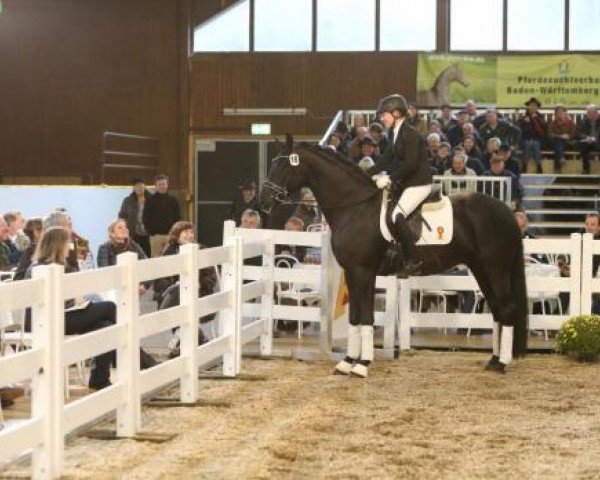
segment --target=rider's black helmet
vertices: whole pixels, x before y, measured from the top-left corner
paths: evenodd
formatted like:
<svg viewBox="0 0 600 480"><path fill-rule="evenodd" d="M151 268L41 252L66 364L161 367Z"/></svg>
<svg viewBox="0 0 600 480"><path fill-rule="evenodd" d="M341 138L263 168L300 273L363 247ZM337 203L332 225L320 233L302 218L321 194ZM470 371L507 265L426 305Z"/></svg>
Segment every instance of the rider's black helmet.
<svg viewBox="0 0 600 480"><path fill-rule="evenodd" d="M396 110L400 111L403 115L406 115L408 111L408 105L406 99L401 95L397 94L393 94L388 96L381 99L378 104L376 114L380 115L385 112L392 112Z"/></svg>

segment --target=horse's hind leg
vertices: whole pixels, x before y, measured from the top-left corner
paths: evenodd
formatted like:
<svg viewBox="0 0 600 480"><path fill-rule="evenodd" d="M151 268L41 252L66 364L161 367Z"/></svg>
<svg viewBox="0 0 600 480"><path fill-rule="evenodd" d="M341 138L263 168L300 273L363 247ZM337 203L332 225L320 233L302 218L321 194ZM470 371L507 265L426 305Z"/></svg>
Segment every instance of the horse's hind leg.
<svg viewBox="0 0 600 480"><path fill-rule="evenodd" d="M501 354L501 327L500 329L502 315L501 311L503 303L499 300L504 296L498 291L503 289L491 283L487 272L482 268L471 268L480 288L488 303L493 316L492 343L492 356L485 368L494 371L504 372L506 363L500 362ZM512 347L512 339L508 339L505 343ZM511 330L506 330L502 329L506 336Z"/></svg>

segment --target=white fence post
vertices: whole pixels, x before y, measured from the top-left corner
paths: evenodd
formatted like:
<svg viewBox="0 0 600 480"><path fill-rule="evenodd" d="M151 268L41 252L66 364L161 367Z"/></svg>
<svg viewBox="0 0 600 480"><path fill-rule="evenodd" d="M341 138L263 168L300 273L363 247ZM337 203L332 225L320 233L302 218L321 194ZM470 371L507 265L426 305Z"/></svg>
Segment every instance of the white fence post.
<svg viewBox="0 0 600 480"><path fill-rule="evenodd" d="M124 403L117 410L116 433L118 437L133 437L141 427L140 363L139 356L139 338L137 325L139 317L139 296L136 266L138 259L136 253L129 252L118 255L116 264L122 268L122 283L117 290L117 324L124 325L125 338L117 350L117 371L118 381L123 383L125 391Z"/></svg>
<svg viewBox="0 0 600 480"><path fill-rule="evenodd" d="M411 288L410 279L403 279L399 281L399 318L398 316L399 325L398 329L399 333L399 345L400 350L406 350L410 349L411 343L411 313L410 309L411 303Z"/></svg>
<svg viewBox="0 0 600 480"><path fill-rule="evenodd" d="M571 250L570 273L571 277L570 292L569 311L570 315L579 315L582 311L581 305L582 299L582 291L583 287L582 283L582 237L580 233L575 233L570 235L572 248Z"/></svg>
<svg viewBox="0 0 600 480"><path fill-rule="evenodd" d="M591 281L595 272L592 271L593 267L593 236L590 232L583 235L582 254L581 281L580 279L581 289L580 312L582 314L590 314L592 306L592 286Z"/></svg>
<svg viewBox="0 0 600 480"><path fill-rule="evenodd" d="M242 264L241 238L229 236L224 239L225 245L231 248L229 262L223 264L222 277L223 285L223 289L229 293L229 307L219 315L219 336L229 336L229 352L223 355L223 376L234 377L238 371L238 353L240 340L241 308Z"/></svg>
<svg viewBox="0 0 600 480"><path fill-rule="evenodd" d="M32 474L33 478L58 478L62 473L64 454L63 410L64 402L64 370L62 366L62 356L64 345L64 312L63 287L64 267L55 264L34 268L32 277L36 279L40 278L44 280L44 298L42 306L32 308L32 316L33 348L43 350L43 367L33 379L31 409L33 418L43 418L43 436L40 446L33 451Z"/></svg>
<svg viewBox="0 0 600 480"><path fill-rule="evenodd" d="M265 323L264 328L264 332L260 338L260 351L261 355L267 356L272 354L273 334L273 322L274 276L275 261L274 263L275 248L272 234L265 240L267 243L267 251L262 257L262 273L261 277L265 287L265 291L261 298L261 317Z"/></svg>
<svg viewBox="0 0 600 480"><path fill-rule="evenodd" d="M198 277L199 273L198 262L198 244L188 244L181 247L180 254L184 257L185 267L184 271L180 276L180 305L185 306L185 318L180 329L180 347L181 355L184 359L184 371L180 379L180 403L194 403L198 396L198 368L197 355L199 320L197 311L199 287Z"/></svg>
<svg viewBox="0 0 600 480"><path fill-rule="evenodd" d="M384 329L383 348L386 356L393 360L395 335L398 313L398 287L397 278L394 276L384 276L385 292L385 312Z"/></svg>
<svg viewBox="0 0 600 480"><path fill-rule="evenodd" d="M333 292L335 283L333 276L336 269L332 268L335 261L330 244L330 232L328 230L321 232L321 277L319 285L322 295L320 306L320 348L321 352L331 356L333 345L333 311L332 307L337 292Z"/></svg>

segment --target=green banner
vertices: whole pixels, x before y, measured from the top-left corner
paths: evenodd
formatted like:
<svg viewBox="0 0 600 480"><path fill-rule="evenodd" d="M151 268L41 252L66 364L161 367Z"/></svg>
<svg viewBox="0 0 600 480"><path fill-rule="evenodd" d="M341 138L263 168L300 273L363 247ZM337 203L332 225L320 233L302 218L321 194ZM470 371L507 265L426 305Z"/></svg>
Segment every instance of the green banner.
<svg viewBox="0 0 600 480"><path fill-rule="evenodd" d="M463 104L467 99L473 99L479 103L495 104L496 98L496 56L446 55L422 54L418 56L417 79L417 102L420 106L429 107L438 107L445 103L453 105Z"/></svg>
<svg viewBox="0 0 600 480"><path fill-rule="evenodd" d="M590 103L600 103L600 55L536 55L486 56L421 54L418 59L417 78L417 103L424 107L438 107L443 104L461 105L470 98L481 104L488 104L506 108L522 107L525 101L532 97L537 97L545 108L552 108L559 103L571 107L584 107Z"/></svg>
<svg viewBox="0 0 600 480"><path fill-rule="evenodd" d="M563 104L569 107L584 107L590 103L598 103L600 91L600 55L532 55L530 56L504 56L498 57L497 80L497 97L496 102L499 107L521 107L530 97L537 97L542 104L542 108L552 108L558 104Z"/></svg>

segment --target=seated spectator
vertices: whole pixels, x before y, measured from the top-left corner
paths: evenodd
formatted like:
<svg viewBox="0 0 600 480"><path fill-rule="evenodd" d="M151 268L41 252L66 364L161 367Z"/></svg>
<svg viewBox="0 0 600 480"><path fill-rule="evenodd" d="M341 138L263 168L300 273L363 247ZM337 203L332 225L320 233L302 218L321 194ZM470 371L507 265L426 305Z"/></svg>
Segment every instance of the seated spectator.
<svg viewBox="0 0 600 480"><path fill-rule="evenodd" d="M369 130L367 126L356 127L356 134L354 138L350 142L348 146L348 157L357 161L360 156L361 150L362 140L368 136L369 136Z"/></svg>
<svg viewBox="0 0 600 480"><path fill-rule="evenodd" d="M465 110L461 110L458 114L458 116L456 120L456 124L452 127L450 127L447 133L448 140L452 147L455 147L461 143L463 139L464 135L463 129L462 127L464 124L469 122L469 113Z"/></svg>
<svg viewBox="0 0 600 480"><path fill-rule="evenodd" d="M464 151L455 151L452 161L452 167L444 172L444 177L451 177L455 176L460 177L476 177L477 175L474 171L466 166L467 157ZM462 179L460 180L443 183L445 190L448 195L453 195L462 192L475 192L477 187L476 182Z"/></svg>
<svg viewBox="0 0 600 480"><path fill-rule="evenodd" d="M377 146L377 154L382 155L386 148L387 148L388 140L384 132L384 130L381 124L374 122L369 127L369 133L372 139L376 142Z"/></svg>
<svg viewBox="0 0 600 480"><path fill-rule="evenodd" d="M25 220L21 212L17 211L9 211L3 215L9 229L9 239L16 249L17 252L15 258L18 264L18 259L27 248L29 245L29 241L23 230L25 224Z"/></svg>
<svg viewBox="0 0 600 480"><path fill-rule="evenodd" d="M439 116L436 118L440 126L442 132L447 135L449 130L454 127L458 125L457 119L452 113L451 105L445 104L440 107L441 112Z"/></svg>
<svg viewBox="0 0 600 480"><path fill-rule="evenodd" d="M242 213L240 227L248 229L257 229L261 228L261 218L259 212L251 209L247 209Z"/></svg>
<svg viewBox="0 0 600 480"><path fill-rule="evenodd" d="M485 169L489 170L491 166L491 160L492 156L498 154L500 149L501 143L500 139L496 137L491 137L486 143L486 147L485 152L482 159L482 163Z"/></svg>
<svg viewBox="0 0 600 480"><path fill-rule="evenodd" d="M8 234L9 230L3 216L0 216L0 271L7 271L11 269L10 256L10 250L7 242L9 238Z"/></svg>
<svg viewBox="0 0 600 480"><path fill-rule="evenodd" d="M410 125L412 125L423 138L426 135L428 127L427 122L422 116L419 112L419 108L417 104L413 102L408 102L408 118L406 119Z"/></svg>
<svg viewBox="0 0 600 480"><path fill-rule="evenodd" d="M505 163L505 168L513 173L520 181L521 173L521 162L509 144L502 144L499 148L499 154L503 156Z"/></svg>
<svg viewBox="0 0 600 480"><path fill-rule="evenodd" d="M490 177L507 177L511 179L511 201L513 205L513 208L518 208L521 202L523 194L523 189L518 178L511 172L505 169L504 157L498 154L494 154L491 159L491 165L490 170L484 172L483 176ZM504 190L504 196L500 195L500 183L493 183L491 186L489 185L485 187L484 193L494 196L496 198L506 198L506 190Z"/></svg>
<svg viewBox="0 0 600 480"><path fill-rule="evenodd" d="M140 179L133 179L133 192L124 199L118 214L118 218L125 220L129 231L133 239L142 249L147 257L151 257L151 251L149 235L143 222L143 214L146 202L150 198L151 194L146 188L144 182Z"/></svg>
<svg viewBox="0 0 600 480"><path fill-rule="evenodd" d="M523 150L523 159L525 164L531 157L535 161L537 169L537 173L542 173L541 156L541 146L545 140L547 127L545 121L538 111L541 106L540 100L532 96L525 104L528 112L519 119L518 124L522 132Z"/></svg>
<svg viewBox="0 0 600 480"><path fill-rule="evenodd" d="M567 113L566 107L562 105L557 105L555 108L555 116L553 120L548 126L548 137L552 143L554 154L554 168L556 173L560 173L565 160L564 155L566 149L572 142L575 137L575 125L571 117Z"/></svg>
<svg viewBox="0 0 600 480"><path fill-rule="evenodd" d="M465 135L461 144L459 144L463 146L468 157L472 157L477 158L480 160L482 159L482 154L480 149L473 134Z"/></svg>
<svg viewBox="0 0 600 480"><path fill-rule="evenodd" d="M288 255L296 258L299 262L303 262L306 254L306 247L302 246L294 245L278 245L275 251L276 255ZM304 231L304 225L301 219L292 216L287 220L285 225L284 230L289 231L297 231L301 232Z"/></svg>
<svg viewBox="0 0 600 480"><path fill-rule="evenodd" d="M523 239L527 239L538 238L528 230L528 218L525 211L515 211L514 215L520 230L522 240Z"/></svg>
<svg viewBox="0 0 600 480"><path fill-rule="evenodd" d="M305 230L309 226L316 223L321 223L322 217L313 193L309 188L302 188L300 195L300 199L303 203L298 206L292 215L302 220Z"/></svg>
<svg viewBox="0 0 600 480"><path fill-rule="evenodd" d="M441 142L439 146L435 155L429 159L431 168L434 175L443 175L445 171L451 167L451 160L449 156L450 152L450 145L445 142Z"/></svg>
<svg viewBox="0 0 600 480"><path fill-rule="evenodd" d="M587 105L586 113L586 117L578 122L577 127L577 139L582 158L583 170L585 174L590 174L590 154L592 150L600 151L600 117L598 113L598 107L594 104Z"/></svg>
<svg viewBox="0 0 600 480"><path fill-rule="evenodd" d="M116 324L116 305L111 302L85 302L81 299L73 299L65 301L65 334L70 335L87 333ZM71 241L71 232L65 228L59 227L51 227L44 232L39 241L33 261L25 274L25 278L31 278L33 269L37 266L55 263L64 266L68 271L67 258ZM97 390L110 386L110 366L114 356L114 352L106 352L94 358L91 364L91 373L88 384L90 389ZM141 351L140 363L143 369L157 364L149 355Z"/></svg>
<svg viewBox="0 0 600 480"><path fill-rule="evenodd" d="M496 110L490 109L485 112L485 121L479 129L479 135L484 145L490 138L495 137L499 138L503 144L509 144L511 133L510 125L504 120L500 120Z"/></svg>
<svg viewBox="0 0 600 480"><path fill-rule="evenodd" d="M482 175L485 170L482 163L478 157L472 157L467 155L466 167L471 169L478 175ZM458 146L454 148L453 153L460 152L464 152L466 156L466 151L462 145L458 145Z"/></svg>
<svg viewBox="0 0 600 480"><path fill-rule="evenodd" d="M427 146L426 151L427 157L431 164L433 159L436 155L438 149L441 142L441 136L437 133L429 133L426 138L426 142Z"/></svg>
<svg viewBox="0 0 600 480"><path fill-rule="evenodd" d="M467 135L472 135L474 139L477 146L482 150L484 144L481 139L473 124L469 122L465 122L461 127L462 133L462 137L460 143L462 143Z"/></svg>
<svg viewBox="0 0 600 480"><path fill-rule="evenodd" d="M179 279L177 275L156 280L154 285L155 293L155 299L159 300L159 309L165 309L174 307L180 305L180 300ZM163 252L163 256L178 254L182 245L194 243L195 239L194 226L191 222L181 221L174 224L169 234L168 244ZM198 296L200 297L212 294L215 290L217 286L217 274L214 267L203 268L199 272L199 287ZM169 358L173 358L179 355L179 343L177 335L172 346ZM198 345L206 343L207 339L199 327L199 338ZM200 323L208 322L214 318L214 314L200 318ZM174 329L174 333L178 329Z"/></svg>
<svg viewBox="0 0 600 480"><path fill-rule="evenodd" d="M333 133L331 134L330 134L327 140L327 146L331 148L333 150L337 152L341 142L340 138L337 134Z"/></svg>
<svg viewBox="0 0 600 480"><path fill-rule="evenodd" d="M108 227L108 232L109 240L100 246L98 250L97 263L99 268L116 265L117 263L117 256L122 253L131 252L137 254L139 260L147 259L147 256L139 244L130 238L126 222L122 218L110 223ZM143 295L150 286L150 281L139 285L139 294Z"/></svg>
<svg viewBox="0 0 600 480"><path fill-rule="evenodd" d="M477 109L476 102L471 99L466 101L463 109L469 114L469 121L473 124L475 129L478 131L481 127L485 121L485 113L478 114Z"/></svg>
<svg viewBox="0 0 600 480"><path fill-rule="evenodd" d="M441 130L440 123L436 120L434 119L429 122L428 126L428 130L427 134L435 133L439 135L440 137L440 141L442 141L447 142L448 140L446 134Z"/></svg>
<svg viewBox="0 0 600 480"><path fill-rule="evenodd" d="M359 144L360 150L358 156L354 158L358 164L364 157L368 157L372 159L372 161L376 162L380 155L377 152L377 145L375 141L368 135L367 135L360 139Z"/></svg>
<svg viewBox="0 0 600 480"><path fill-rule="evenodd" d="M337 151L345 155L348 155L348 144L350 140L349 135L349 129L347 124L343 121L339 121L336 126L334 131L335 135L339 138L340 142L337 147Z"/></svg>
<svg viewBox="0 0 600 480"><path fill-rule="evenodd" d="M17 281L23 279L27 270L32 262L32 259L36 248L42 233L43 222L41 217L34 217L27 220L24 230L24 232L28 237L29 241L29 245L21 257L16 269L13 280Z"/></svg>
<svg viewBox="0 0 600 480"><path fill-rule="evenodd" d="M70 232L71 236L70 250L69 251L66 262L68 266L68 272L75 272L80 270L79 263L84 261L87 257L87 253L84 254L86 248L89 248L89 242L78 235L72 230L72 222L71 218L64 209L57 209L50 213L43 221L42 231L43 232L52 227L60 227L65 228Z"/></svg>
<svg viewBox="0 0 600 480"><path fill-rule="evenodd" d="M236 226L240 226L243 212L247 210L260 211L260 205L257 196L257 189L255 181L250 179L245 179L239 184L240 195L234 200L227 218L235 221Z"/></svg>
<svg viewBox="0 0 600 480"><path fill-rule="evenodd" d="M360 113L354 113L351 119L351 123L352 127L350 129L349 136L353 139L359 136L358 130L364 128L362 127L367 127L367 135L368 133L368 127L366 123L366 120L364 115Z"/></svg>

